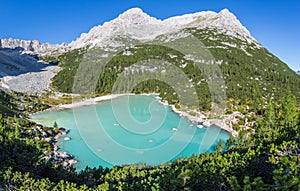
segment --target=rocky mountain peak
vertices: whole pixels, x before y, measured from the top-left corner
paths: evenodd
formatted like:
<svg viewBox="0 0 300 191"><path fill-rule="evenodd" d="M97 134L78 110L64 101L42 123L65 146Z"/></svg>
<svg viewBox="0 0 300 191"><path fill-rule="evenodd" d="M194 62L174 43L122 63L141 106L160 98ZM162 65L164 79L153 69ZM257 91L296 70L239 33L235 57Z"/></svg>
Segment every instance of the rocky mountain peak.
<svg viewBox="0 0 300 191"><path fill-rule="evenodd" d="M216 29L217 33L220 33L236 37L245 40L249 43L254 43L260 46L258 42L252 37L250 33L239 21L234 14L227 9L222 10L218 13L210 11L205 11L173 17L163 20L156 19L143 12L140 8L132 8L119 15L116 19L106 22L102 25L93 27L88 33L84 33L78 38L69 44L53 45L46 43L41 43L38 41L27 41L15 39L4 39L0 40L0 47L5 48L15 48L20 47L24 49L24 51L40 54L51 54L55 52L63 52L72 49L80 48L89 46L90 47L105 47L109 46L116 47L120 46L120 42L113 40L117 37L123 37L129 39L148 41L155 39L157 36L164 35L174 34L183 29L188 28L207 29L205 28Z"/></svg>
<svg viewBox="0 0 300 191"><path fill-rule="evenodd" d="M234 16L235 17L233 13L232 13L226 8L222 10L219 12L219 15L223 15L227 17L231 17Z"/></svg>
<svg viewBox="0 0 300 191"><path fill-rule="evenodd" d="M151 40L160 35L174 33L185 28L197 28L201 29L210 28L217 29L220 33L224 33L235 37L242 38L250 43L254 43L258 44L256 40L252 37L250 33L239 21L234 14L227 9L222 10L218 13L210 11L205 11L196 13L173 17L164 20L160 20L150 16L142 11L140 8L132 8L119 15L117 18L104 24L93 28L87 33L83 34L76 40L70 43L70 48L78 48L88 46L94 47L95 46L105 47L106 45L113 44L111 40L118 36L139 40Z"/></svg>
<svg viewBox="0 0 300 191"><path fill-rule="evenodd" d="M221 28L227 28L227 30L230 26L232 32L237 31L235 32L242 34L240 35L245 35L251 37L251 35L249 31L243 26L234 14L227 9L224 9L218 13L218 18L219 18L217 22L218 22L217 26L218 26Z"/></svg>
<svg viewBox="0 0 300 191"><path fill-rule="evenodd" d="M144 12L143 11L142 9L138 8L132 8L128 10L121 14L120 14L118 18L120 19L124 19L125 17L125 19L134 17L135 18L150 18L150 16Z"/></svg>
<svg viewBox="0 0 300 191"><path fill-rule="evenodd" d="M156 23L159 21L155 18L150 16L144 12L139 8L132 8L119 15L120 16L113 21L117 22L120 21L127 24L136 25L143 25Z"/></svg>

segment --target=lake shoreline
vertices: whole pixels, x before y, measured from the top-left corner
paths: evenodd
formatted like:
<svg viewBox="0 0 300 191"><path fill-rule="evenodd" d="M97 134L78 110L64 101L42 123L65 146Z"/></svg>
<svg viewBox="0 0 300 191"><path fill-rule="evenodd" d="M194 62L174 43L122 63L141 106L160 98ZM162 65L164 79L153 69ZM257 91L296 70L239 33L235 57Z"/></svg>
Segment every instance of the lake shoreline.
<svg viewBox="0 0 300 191"><path fill-rule="evenodd" d="M208 117L204 114L195 110L186 111L182 111L182 110L176 108L174 104L170 104L165 101L166 102L164 102L160 100L160 103L167 106L170 106L173 112L176 113L182 117L186 118L188 120L193 123L197 123L199 128L207 127L208 128L212 126L216 127L227 132L233 136L233 137L237 137L238 136L238 132L234 130L225 122L225 119L208 119ZM188 113L189 112L193 112L197 115L195 116L194 116Z"/></svg>
<svg viewBox="0 0 300 191"><path fill-rule="evenodd" d="M174 104L170 104L166 101L163 101L161 97L154 93L149 94L113 94L91 98L86 99L81 101L74 101L74 103L57 105L50 108L42 112L52 111L69 110L75 108L93 105L101 103L102 101L106 101L114 99L125 96L143 95L148 96L154 96L159 103L168 107L170 107L171 111L177 114L181 117L198 126L194 128L204 128L215 127L226 132L231 135L235 136L234 132L229 129L227 125L219 121L215 121L207 119L207 114L203 114L198 111L190 109L182 110L176 108ZM69 157L68 153L59 151L60 147L58 144L64 137L68 136L68 131L64 134L60 134L54 137L53 146L54 150L51 152L52 160L58 158L62 158L62 166L67 167L73 166L78 162L75 158ZM190 115L191 112L195 113L195 115Z"/></svg>
<svg viewBox="0 0 300 191"><path fill-rule="evenodd" d="M102 101L105 101L113 99L124 96L131 95L136 95L134 94L108 94L110 95L106 95L93 98L90 98L78 101L74 101L73 103L67 104L63 104L51 106L51 107L45 110L36 112L35 114L43 112L53 111L57 111L62 110L76 108L86 106L93 105L97 104Z"/></svg>
<svg viewBox="0 0 300 191"><path fill-rule="evenodd" d="M94 105L99 103L103 101L106 101L125 96L142 95L155 95L157 100L162 104L171 107L171 110L175 113L188 120L193 123L198 123L198 127L201 128L203 126L207 127L214 126L229 133L233 136L237 138L238 134L239 133L234 130L230 126L226 124L225 120L209 119L208 118L205 114L201 113L198 111L193 110L196 114L196 116L190 115L188 112L192 111L183 111L179 109L176 108L174 104L170 104L166 101L162 101L158 94L152 93L148 93L150 94L111 94L97 97L93 98L89 98L84 100L78 101L74 101L73 103L69 104L64 104L53 106L41 112L54 111L76 108L85 106Z"/></svg>

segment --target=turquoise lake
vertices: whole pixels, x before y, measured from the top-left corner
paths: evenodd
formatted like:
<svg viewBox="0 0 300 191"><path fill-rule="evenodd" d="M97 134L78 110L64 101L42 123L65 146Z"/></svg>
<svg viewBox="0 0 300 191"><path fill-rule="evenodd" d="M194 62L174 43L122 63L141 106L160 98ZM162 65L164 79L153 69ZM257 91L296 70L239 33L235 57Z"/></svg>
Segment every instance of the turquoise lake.
<svg viewBox="0 0 300 191"><path fill-rule="evenodd" d="M59 127L63 127L70 131L67 136L71 138L68 142L62 138L59 141L60 151L65 151L74 156L78 162L75 166L77 170L83 169L87 166L94 167L102 166L111 168L115 165L119 165L139 163L145 163L149 165L157 165L183 157L188 157L192 155L207 152L213 152L217 143L221 140L226 143L230 134L216 127L210 127L198 128L197 125L190 122L172 111L170 106L161 105L155 96L138 95L120 97L110 100L100 102L94 105L85 106L64 110L38 113L31 116L32 121L48 126L52 126L55 120Z"/></svg>

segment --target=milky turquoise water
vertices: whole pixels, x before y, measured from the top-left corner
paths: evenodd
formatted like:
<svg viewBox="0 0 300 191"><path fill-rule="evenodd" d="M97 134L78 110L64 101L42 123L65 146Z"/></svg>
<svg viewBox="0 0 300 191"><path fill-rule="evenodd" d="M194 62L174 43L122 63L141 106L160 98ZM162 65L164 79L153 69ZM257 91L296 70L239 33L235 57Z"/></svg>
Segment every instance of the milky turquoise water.
<svg viewBox="0 0 300 191"><path fill-rule="evenodd" d="M67 136L72 139L68 141L61 138L58 143L61 148L61 151L65 151L74 156L79 163L75 166L79 171L87 166L94 167L102 166L110 168L115 165L120 165L138 163L145 163L151 165L158 165L182 157L188 157L193 154L197 154L205 152L213 152L219 140L225 142L230 137L228 133L215 127L203 128L197 128L197 124L193 124L172 111L170 107L160 104L155 96L137 95L120 97L112 100L104 101L98 104L80 107L72 109L58 111L38 113L31 116L32 120L47 126L52 126L55 120L59 126L71 130Z"/></svg>

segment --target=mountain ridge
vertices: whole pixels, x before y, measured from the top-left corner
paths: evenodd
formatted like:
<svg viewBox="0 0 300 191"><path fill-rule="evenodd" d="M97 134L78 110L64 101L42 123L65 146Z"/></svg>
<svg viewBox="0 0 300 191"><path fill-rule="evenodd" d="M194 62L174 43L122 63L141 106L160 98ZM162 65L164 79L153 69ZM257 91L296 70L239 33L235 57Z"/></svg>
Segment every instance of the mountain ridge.
<svg viewBox="0 0 300 191"><path fill-rule="evenodd" d="M19 49L23 52L25 53L29 53L33 54L33 53L41 55L46 54L50 51L65 52L63 51L67 46L67 44L65 43L59 44L43 43L37 40L25 40L10 38L3 38L5 39L0 39L0 48Z"/></svg>
<svg viewBox="0 0 300 191"><path fill-rule="evenodd" d="M251 35L249 31L243 26L233 13L231 13L228 9L224 9L218 13L211 11L204 11L172 17L162 20L152 17L139 8L132 8L122 13L116 18L110 21L105 22L101 25L95 26L87 33L83 33L76 39L68 44L69 43L56 44L46 43L42 43L37 40L23 40L10 38L6 39L0 39L0 48L9 48L13 49L18 48L22 48L25 53L44 55L67 52L67 51L79 48L88 47L103 47L110 43L111 39L115 36L120 36L129 37L133 39L145 41L152 40L159 35L177 32L184 28L195 28L202 29L206 28L217 29L219 33L225 33L232 36L242 38L249 43L255 43L258 47L262 47Z"/></svg>
<svg viewBox="0 0 300 191"><path fill-rule="evenodd" d="M204 11L195 13L172 17L162 20L157 19L148 15L138 8L132 8L119 15L116 19L106 22L102 25L93 27L88 33L84 33L78 38L70 43L69 45L71 49L80 48L87 46L96 47L102 47L106 45L106 41L111 39L114 36L125 36L137 40L149 41L160 35L175 33L185 28L189 28L206 29L204 28L216 29L221 33L225 33L231 36L242 38L249 43L255 43L258 47L260 45L251 35L250 33L228 9L224 9L218 13L210 11Z"/></svg>

